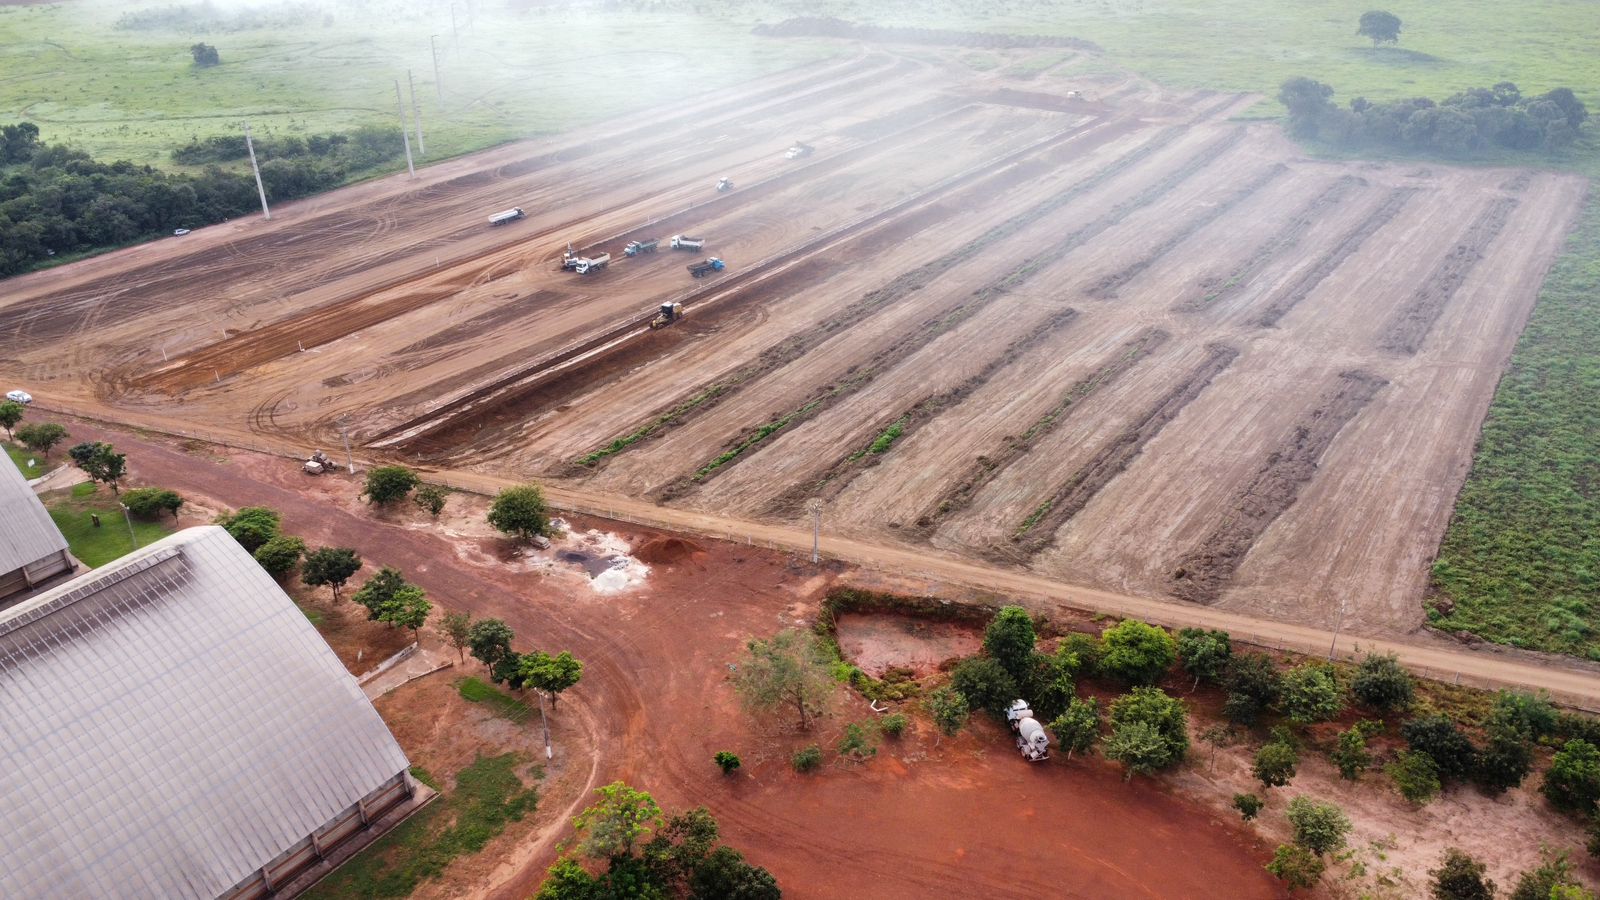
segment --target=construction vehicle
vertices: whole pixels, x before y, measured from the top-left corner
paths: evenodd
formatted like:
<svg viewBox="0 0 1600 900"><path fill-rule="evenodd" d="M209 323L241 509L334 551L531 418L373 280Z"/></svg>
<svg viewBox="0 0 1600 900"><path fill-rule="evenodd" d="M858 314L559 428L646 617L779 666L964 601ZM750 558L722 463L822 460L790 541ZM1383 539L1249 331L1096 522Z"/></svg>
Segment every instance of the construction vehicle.
<svg viewBox="0 0 1600 900"><path fill-rule="evenodd" d="M808 156L813 153L815 148L801 142L797 142L786 151L786 158L792 160Z"/></svg>
<svg viewBox="0 0 1600 900"><path fill-rule="evenodd" d="M503 211L490 216L488 220L492 226L499 226L525 217L524 210L519 207Z"/></svg>
<svg viewBox="0 0 1600 900"><path fill-rule="evenodd" d="M718 182L715 189L719 192L728 192L734 188L733 182L728 177L723 177Z"/></svg>
<svg viewBox="0 0 1600 900"><path fill-rule="evenodd" d="M587 275L595 273L607 267L611 259L610 254L606 253L595 257L579 257L572 268L578 275Z"/></svg>
<svg viewBox="0 0 1600 900"><path fill-rule="evenodd" d="M704 248L705 243L705 239L678 235L673 235L668 242L671 249L684 250L694 252L698 252Z"/></svg>
<svg viewBox="0 0 1600 900"><path fill-rule="evenodd" d="M696 263L686 266L693 277L700 278L717 271L725 270L725 262L719 258L712 257Z"/></svg>
<svg viewBox="0 0 1600 900"><path fill-rule="evenodd" d="M625 255L629 257L637 256L641 254L652 253L657 251L659 243L659 238L646 241L633 241L627 244L624 250Z"/></svg>
<svg viewBox="0 0 1600 900"><path fill-rule="evenodd" d="M682 319L684 314L682 303L662 303L657 315L650 324L650 329L659 329L672 324Z"/></svg>
<svg viewBox="0 0 1600 900"><path fill-rule="evenodd" d="M1024 758L1031 762L1048 760L1049 739L1043 727L1034 717L1033 712L1025 700L1016 699L1007 710L1006 718L1015 737L1017 748Z"/></svg>
<svg viewBox="0 0 1600 900"><path fill-rule="evenodd" d="M562 270L567 271L575 269L580 258L575 252L570 242L562 255Z"/></svg>
<svg viewBox="0 0 1600 900"><path fill-rule="evenodd" d="M336 468L336 464L321 450L316 450L305 462L302 467L304 474L319 475L332 471Z"/></svg>

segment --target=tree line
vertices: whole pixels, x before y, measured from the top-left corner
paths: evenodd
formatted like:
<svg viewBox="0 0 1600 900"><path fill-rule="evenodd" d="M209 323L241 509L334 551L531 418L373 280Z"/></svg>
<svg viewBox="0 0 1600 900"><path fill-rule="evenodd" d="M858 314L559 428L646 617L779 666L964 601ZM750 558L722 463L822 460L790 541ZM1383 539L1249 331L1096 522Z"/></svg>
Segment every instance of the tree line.
<svg viewBox="0 0 1600 900"><path fill-rule="evenodd" d="M1488 88L1471 88L1438 102L1421 96L1379 104L1357 96L1344 109L1333 102L1334 88L1312 79L1297 76L1282 83L1278 98L1289 112L1289 128L1293 134L1351 148L1401 148L1464 157L1495 149L1554 152L1573 144L1589 114L1570 88L1558 88L1533 96L1524 95L1514 83L1504 81Z"/></svg>
<svg viewBox="0 0 1600 900"><path fill-rule="evenodd" d="M0 278L27 271L56 256L99 250L159 236L178 228L194 228L251 213L260 207L252 176L208 165L199 173L169 173L127 161L99 162L82 150L43 142L37 124L23 122L0 127ZM400 155L402 145L393 131L365 127L347 134L264 140L260 153L263 185L271 202L286 201L335 187ZM175 161L227 162L243 157L232 155L235 142L242 152L243 140L229 137L196 141L174 152Z"/></svg>

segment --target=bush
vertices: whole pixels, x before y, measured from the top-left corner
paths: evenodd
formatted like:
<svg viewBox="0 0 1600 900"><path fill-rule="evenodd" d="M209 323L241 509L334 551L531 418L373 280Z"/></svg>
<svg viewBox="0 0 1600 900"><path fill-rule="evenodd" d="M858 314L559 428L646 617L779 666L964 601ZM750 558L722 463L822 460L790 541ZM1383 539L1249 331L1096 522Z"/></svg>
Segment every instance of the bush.
<svg viewBox="0 0 1600 900"><path fill-rule="evenodd" d="M1243 821L1251 821L1258 816L1264 805L1263 801L1254 794L1247 793L1245 794L1235 794L1232 799L1232 805L1241 815Z"/></svg>
<svg viewBox="0 0 1600 900"><path fill-rule="evenodd" d="M1072 632L1062 639L1057 649L1056 658L1061 669L1068 677L1075 679L1098 674L1101 656L1101 645L1095 637L1079 632Z"/></svg>
<svg viewBox="0 0 1600 900"><path fill-rule="evenodd" d="M791 759L793 768L798 772L811 772L820 766L823 758L822 752L819 746L813 744L794 753Z"/></svg>
<svg viewBox="0 0 1600 900"><path fill-rule="evenodd" d="M902 713L893 713L883 718L880 724L881 729L887 736L898 738L904 733L909 723L907 716Z"/></svg>
<svg viewBox="0 0 1600 900"><path fill-rule="evenodd" d="M1197 628L1185 628L1178 633L1177 648L1183 667L1194 679L1194 688L1202 681L1216 683L1225 675L1231 656L1231 639L1227 632L1215 630L1209 631Z"/></svg>
<svg viewBox="0 0 1600 900"><path fill-rule="evenodd" d="M998 716L1003 714L1013 700L1018 699L1018 688L1013 678L997 660L989 657L978 657L964 660L952 672L951 687L966 698L969 707L986 710Z"/></svg>
<svg viewBox="0 0 1600 900"><path fill-rule="evenodd" d="M1438 766L1430 756L1424 753L1409 750L1398 753L1396 760L1384 769L1403 797L1414 804L1424 805L1438 795L1441 789Z"/></svg>
<svg viewBox="0 0 1600 900"><path fill-rule="evenodd" d="M1461 850L1454 848L1448 848L1439 868L1429 871L1431 895L1438 900L1492 900L1496 892L1494 881L1485 878L1486 866Z"/></svg>
<svg viewBox="0 0 1600 900"><path fill-rule="evenodd" d="M729 751L719 751L714 756L714 762L722 771L724 775L729 775L741 767L742 762L739 756Z"/></svg>
<svg viewBox="0 0 1600 900"><path fill-rule="evenodd" d="M1188 750L1187 714L1182 702L1153 687L1139 687L1113 702L1110 715L1113 733L1104 750L1105 757L1124 763L1129 777L1134 773L1148 774L1181 762Z"/></svg>
<svg viewBox="0 0 1600 900"><path fill-rule="evenodd" d="M1049 724L1049 728L1056 738L1058 746L1066 751L1069 761L1074 753L1087 753L1099 738L1100 718L1097 698L1073 698L1063 713Z"/></svg>
<svg viewBox="0 0 1600 900"><path fill-rule="evenodd" d="M437 518L445 508L449 491L440 485L425 484L416 488L413 494L413 501L421 508L430 513L432 517Z"/></svg>
<svg viewBox="0 0 1600 900"><path fill-rule="evenodd" d="M264 507L245 507L230 516L222 516L218 522L246 551L252 553L279 533L280 515L274 510Z"/></svg>
<svg viewBox="0 0 1600 900"><path fill-rule="evenodd" d="M1150 684L1159 679L1171 666L1176 658L1176 642L1165 630L1138 620L1128 619L1105 631L1101 638L1101 657L1098 665L1101 672L1130 684Z"/></svg>
<svg viewBox="0 0 1600 900"><path fill-rule="evenodd" d="M840 755L860 760L876 755L877 750L867 730L858 723L848 723L845 728L837 748Z"/></svg>
<svg viewBox="0 0 1600 900"><path fill-rule="evenodd" d="M1359 664L1351 684L1351 692L1360 704L1379 712L1408 709L1414 699L1414 685L1410 673L1401 666L1395 654L1369 654Z"/></svg>
<svg viewBox="0 0 1600 900"><path fill-rule="evenodd" d="M1542 865L1522 874L1510 895L1510 900L1551 900L1562 895L1556 893L1559 889L1577 886L1572 876L1573 868L1565 850L1555 851L1546 848L1542 853Z"/></svg>
<svg viewBox="0 0 1600 900"><path fill-rule="evenodd" d="M1573 739L1566 742L1554 756L1541 789L1548 801L1559 810L1586 816L1594 815L1600 796L1600 750L1585 740Z"/></svg>
<svg viewBox="0 0 1600 900"><path fill-rule="evenodd" d="M184 502L179 494L170 490L151 487L132 489L123 493L121 502L126 506L131 514L143 518L157 518L165 511L176 517Z"/></svg>
<svg viewBox="0 0 1600 900"><path fill-rule="evenodd" d="M1488 795L1495 796L1520 785L1533 768L1533 753L1527 736L1508 722L1492 718L1486 728L1487 740L1484 746L1476 755L1472 778Z"/></svg>
<svg viewBox="0 0 1600 900"><path fill-rule="evenodd" d="M1300 846L1292 844L1284 844L1277 848L1272 859L1266 866L1267 871L1284 882L1290 892L1300 889L1308 889L1315 886L1320 880L1325 869L1325 864L1321 857Z"/></svg>
<svg viewBox="0 0 1600 900"><path fill-rule="evenodd" d="M1029 678L1037 635L1031 618L1023 607L1017 606L1007 606L999 610L986 629L983 641L983 648L986 653L1000 663L1016 682L1023 683Z"/></svg>
<svg viewBox="0 0 1600 900"><path fill-rule="evenodd" d="M1341 691L1331 668L1321 663L1309 662L1290 670L1283 678L1281 700L1284 713L1291 722L1302 725L1331 720L1339 715L1344 705Z"/></svg>
<svg viewBox="0 0 1600 900"><path fill-rule="evenodd" d="M253 557L270 576L281 581L294 571L306 549L304 541L297 537L279 534L270 539L254 552Z"/></svg>
<svg viewBox="0 0 1600 900"><path fill-rule="evenodd" d="M1271 741L1260 748L1254 760L1253 771L1256 777L1266 788L1286 786L1295 775L1298 758L1298 753L1292 745L1281 741Z"/></svg>
<svg viewBox="0 0 1600 900"><path fill-rule="evenodd" d="M924 702L937 727L945 736L952 736L958 733L967 721L970 714L970 707L965 697L951 687L942 687L930 693Z"/></svg>
<svg viewBox="0 0 1600 900"><path fill-rule="evenodd" d="M1336 747L1330 755L1342 778L1354 781L1371 765L1372 757L1367 748L1366 739L1373 723L1363 721L1358 723L1339 734Z"/></svg>
<svg viewBox="0 0 1600 900"><path fill-rule="evenodd" d="M1320 856L1340 849L1344 846L1351 827L1350 821L1336 805L1301 796L1290 800L1287 815L1293 830L1295 843L1308 849Z"/></svg>
<svg viewBox="0 0 1600 900"><path fill-rule="evenodd" d="M1242 654L1231 659L1223 684L1228 693L1223 709L1224 715L1234 723L1247 726L1254 725L1265 711L1277 703L1282 691L1282 677L1272 660L1261 654Z"/></svg>
<svg viewBox="0 0 1600 900"><path fill-rule="evenodd" d="M386 504L405 498L420 482L420 478L409 468L397 465L374 468L368 473L363 494L371 503Z"/></svg>
<svg viewBox="0 0 1600 900"><path fill-rule="evenodd" d="M541 488L536 485L530 484L503 489L495 498L487 515L487 522L498 530L522 541L531 541L535 536L550 535L549 510Z"/></svg>
<svg viewBox="0 0 1600 900"><path fill-rule="evenodd" d="M1435 761L1441 781L1461 779L1471 774L1475 765L1476 750L1469 739L1450 718L1441 714L1433 714L1412 719L1402 726L1401 731L1411 750L1427 754Z"/></svg>

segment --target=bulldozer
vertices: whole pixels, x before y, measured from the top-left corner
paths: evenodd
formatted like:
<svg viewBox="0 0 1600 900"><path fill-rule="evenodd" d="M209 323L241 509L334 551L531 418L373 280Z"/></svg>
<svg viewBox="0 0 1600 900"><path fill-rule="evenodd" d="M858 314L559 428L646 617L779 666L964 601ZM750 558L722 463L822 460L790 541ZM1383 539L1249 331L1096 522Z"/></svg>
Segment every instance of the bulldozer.
<svg viewBox="0 0 1600 900"><path fill-rule="evenodd" d="M684 314L682 303L662 303L657 314L650 324L650 329L657 329L666 327L682 319Z"/></svg>

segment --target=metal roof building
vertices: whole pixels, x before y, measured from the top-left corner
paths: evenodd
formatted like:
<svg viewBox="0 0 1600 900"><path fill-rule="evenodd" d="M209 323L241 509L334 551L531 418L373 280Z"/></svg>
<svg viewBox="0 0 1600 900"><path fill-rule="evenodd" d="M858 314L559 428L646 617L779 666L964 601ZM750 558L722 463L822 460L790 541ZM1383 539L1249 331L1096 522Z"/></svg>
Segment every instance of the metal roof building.
<svg viewBox="0 0 1600 900"><path fill-rule="evenodd" d="M357 684L295 604L224 530L210 525L183 531L0 612L0 868L0 898L239 898L271 895L373 819L413 796L407 758Z"/></svg>
<svg viewBox="0 0 1600 900"><path fill-rule="evenodd" d="M8 597L27 591L53 577L73 569L75 565L68 554L68 544L21 472L13 464L0 464L0 606L5 606Z"/></svg>

